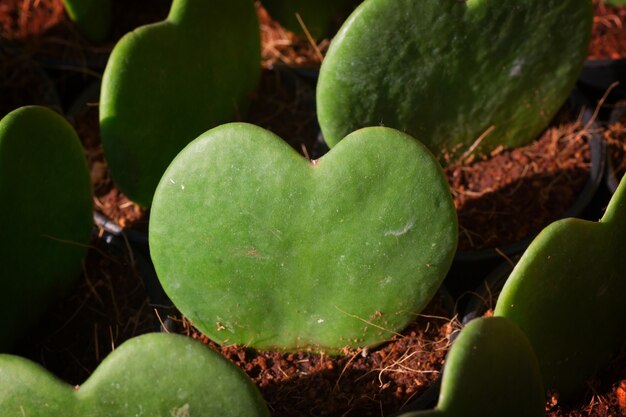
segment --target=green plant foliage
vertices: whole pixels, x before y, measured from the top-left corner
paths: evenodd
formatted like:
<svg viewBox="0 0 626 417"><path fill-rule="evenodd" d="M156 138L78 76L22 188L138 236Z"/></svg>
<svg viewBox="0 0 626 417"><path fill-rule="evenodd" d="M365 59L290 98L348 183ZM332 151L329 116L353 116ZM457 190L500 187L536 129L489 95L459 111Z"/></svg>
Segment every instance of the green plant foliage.
<svg viewBox="0 0 626 417"><path fill-rule="evenodd" d="M316 39L320 39L331 34L333 27L339 27L343 19L363 0L319 0L315 1L309 0L263 0L263 5L272 17L279 21L285 28L300 35L304 34L301 24L296 15L299 15L310 34Z"/></svg>
<svg viewBox="0 0 626 417"><path fill-rule="evenodd" d="M87 38L92 41L97 42L105 40L109 33L111 24L111 0L63 0L64 5L70 18L76 25L80 32Z"/></svg>
<svg viewBox="0 0 626 417"><path fill-rule="evenodd" d="M626 316L624 312L624 302L626 298L626 254L624 248L626 237L626 181L622 180L600 222L592 222L571 218L552 223L539 234L526 251L509 277L497 302L495 314L513 320L525 331L537 353L547 388L558 390L563 397L572 396L585 386L585 381L595 373L625 341L626 327Z"/></svg>
<svg viewBox="0 0 626 417"><path fill-rule="evenodd" d="M124 36L114 49L105 70L101 92L100 115L102 142L112 175L118 186L130 199L143 206L149 206L158 181L170 162L186 144L205 131L226 121L235 119L246 111L250 94L256 87L260 74L260 31L254 5L251 0L234 0L218 2L203 0L174 0L167 20L139 28Z"/></svg>
<svg viewBox="0 0 626 417"><path fill-rule="evenodd" d="M2 284L2 299L0 303L0 315L2 322L0 329L0 350L8 348L27 328L35 322L51 300L78 278L91 234L92 220L92 199L90 179L82 147L74 130L60 115L44 107L30 106L15 110L4 117L0 122L0 280Z"/></svg>
<svg viewBox="0 0 626 417"><path fill-rule="evenodd" d="M362 127L383 125L404 131L419 139L439 158L463 156L476 143L476 153L485 153L501 145L512 147L523 145L535 138L563 104L576 80L585 58L591 31L593 10L591 0L512 0L504 2L496 0L367 0L349 17L332 42L321 68L317 91L318 119L327 143L332 147L346 134Z"/></svg>
<svg viewBox="0 0 626 417"><path fill-rule="evenodd" d="M536 357L525 334L512 322L503 318L492 317L473 320L462 330L449 352L444 370L438 406L433 410L405 414L399 417L544 417L545 396L540 372Z"/></svg>
<svg viewBox="0 0 626 417"><path fill-rule="evenodd" d="M363 346L379 343L403 328L432 299L451 263L457 240L457 219L447 183L437 162L421 144L406 134L387 128L368 128L353 133L332 151L312 164L272 133L252 125L237 123L220 126L200 136L178 155L164 175L155 194L150 223L150 248L159 279L175 304L199 329L217 342L244 344L259 348L293 350L309 348L335 353L345 346Z"/></svg>
<svg viewBox="0 0 626 417"><path fill-rule="evenodd" d="M268 417L269 413L258 390L241 370L214 351L190 338L178 335L153 333L137 337L124 343L106 358L89 379L79 388L68 385L55 378L39 365L17 356L0 355L0 414L4 417L111 417L145 416L156 417Z"/></svg>

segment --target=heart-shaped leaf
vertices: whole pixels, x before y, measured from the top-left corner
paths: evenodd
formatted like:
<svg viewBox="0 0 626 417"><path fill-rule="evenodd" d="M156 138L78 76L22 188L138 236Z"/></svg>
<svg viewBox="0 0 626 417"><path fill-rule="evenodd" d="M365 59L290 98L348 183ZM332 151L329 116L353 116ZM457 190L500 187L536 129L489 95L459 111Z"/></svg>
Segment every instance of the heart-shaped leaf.
<svg viewBox="0 0 626 417"><path fill-rule="evenodd" d="M433 297L450 265L456 247L457 229L456 214L442 170L427 149L406 134L387 128L368 128L353 133L332 151L313 164L301 157L281 139L268 131L250 124L227 124L206 132L181 152L167 170L155 194L150 223L150 249L160 281L177 307L201 330L217 342L247 344L259 348L294 350L305 348L335 352L346 346L363 346L381 342L405 326Z"/></svg>
<svg viewBox="0 0 626 417"><path fill-rule="evenodd" d="M539 417L544 416L545 396L538 362L528 340L522 331L512 322L503 318L492 317L473 320L462 330L452 347L446 360L438 405L434 410L404 414L400 417Z"/></svg>
<svg viewBox="0 0 626 417"><path fill-rule="evenodd" d="M31 106L15 110L0 120L0 279L2 286L0 309L2 324L0 331L0 349L6 348L13 342L38 318L49 302L78 277L90 237L92 224L92 200L90 179L82 147L74 130L60 115L44 107Z"/></svg>
<svg viewBox="0 0 626 417"><path fill-rule="evenodd" d="M291 31L300 34L304 34L303 28L300 19L313 38L319 39L330 34L332 30L333 24L338 24L350 13L355 6L359 4L363 0L263 0L263 5L268 11L270 15Z"/></svg>
<svg viewBox="0 0 626 417"><path fill-rule="evenodd" d="M70 18L76 25L82 34L88 39L95 42L103 41L108 36L111 23L111 0L63 0L63 3Z"/></svg>
<svg viewBox="0 0 626 417"><path fill-rule="evenodd" d="M624 247L626 240L626 181L622 180L600 222L591 222L572 218L558 221L545 228L532 242L510 275L498 299L494 314L506 317L517 323L528 336L537 354L547 388L557 390L565 397L571 396L584 387L584 383L598 368L607 363L610 357L624 343L626 331L626 316L623 311L626 298L626 251Z"/></svg>
<svg viewBox="0 0 626 417"><path fill-rule="evenodd" d="M217 353L191 338L175 335L154 333L137 337L126 342L107 357L88 380L79 388L75 388L58 380L39 365L17 356L0 355L0 415L7 417L120 417L139 416L162 417L215 417L268 417L269 413L257 389L242 371Z"/></svg>
<svg viewBox="0 0 626 417"><path fill-rule="evenodd" d="M590 36L593 11L590 0L512 0L504 2L495 0L368 0L356 9L333 40L321 68L317 92L318 117L326 141L333 147L344 135L361 127L383 125L404 131L423 141L437 157L454 156L468 151L472 144L481 145L476 148L486 152L500 145L520 146L535 138L561 106L572 88L584 61Z"/></svg>
<svg viewBox="0 0 626 417"><path fill-rule="evenodd" d="M259 26L253 2L246 0L233 0L218 2L203 0L174 0L167 21L141 27L126 35L114 48L104 73L101 93L100 114L102 141L112 175L120 189L132 200L143 206L149 206L158 181L171 161L186 144L207 130L223 122L234 119L246 109L249 96L256 86L260 73L260 39Z"/></svg>

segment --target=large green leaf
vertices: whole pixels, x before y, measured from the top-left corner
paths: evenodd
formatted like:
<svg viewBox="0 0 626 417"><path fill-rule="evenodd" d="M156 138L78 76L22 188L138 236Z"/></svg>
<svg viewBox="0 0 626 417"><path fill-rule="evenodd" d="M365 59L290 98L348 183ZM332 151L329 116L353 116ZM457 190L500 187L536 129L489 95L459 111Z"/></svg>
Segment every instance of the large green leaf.
<svg viewBox="0 0 626 417"><path fill-rule="evenodd" d="M443 376L439 401L435 409L426 411L405 414L400 417L544 417L545 396L538 362L528 340L522 331L512 322L503 318L481 318L472 321L463 329L448 354Z"/></svg>
<svg viewBox="0 0 626 417"><path fill-rule="evenodd" d="M171 299L200 329L215 341L289 350L308 348L336 352L345 346L361 346L379 343L403 328L431 300L449 267L456 247L457 220L447 183L437 162L423 146L406 134L387 128L369 128L352 133L344 142L313 164L300 156L281 139L262 128L246 124L225 124L202 135L180 153L163 176L156 193L150 221L150 249L159 278Z"/></svg>
<svg viewBox="0 0 626 417"><path fill-rule="evenodd" d="M253 2L249 0L234 0L215 2L204 0L174 0L169 16L165 21L141 27L124 36L113 50L104 74L101 92L100 115L102 139L106 157L113 177L120 189L134 201L143 206L149 206L158 181L170 162L185 145L203 132L226 121L233 120L246 111L249 96L256 86L260 73L260 39L259 26Z"/></svg>
<svg viewBox="0 0 626 417"><path fill-rule="evenodd" d="M0 283L2 287L0 306L2 321L0 328L0 350L5 349L32 325L48 304L51 299L58 295L80 276L81 264L90 238L92 223L92 200L90 179L83 150L75 131L60 115L44 107L29 106L18 109L8 114L0 122Z"/></svg>
<svg viewBox="0 0 626 417"><path fill-rule="evenodd" d="M439 158L445 153L459 156L480 138L479 151L486 152L500 145L519 146L531 141L548 123L570 93L585 58L591 31L593 10L590 0L367 0L351 15L333 41L321 68L317 92L318 117L326 141L333 146L345 135L361 127L383 125L405 131L422 141Z"/></svg>
<svg viewBox="0 0 626 417"><path fill-rule="evenodd" d="M547 388L559 391L562 396L571 396L585 386L585 382L598 368L607 363L610 357L626 340L626 316L623 311L626 299L626 199L626 181L622 180L600 222L590 222L572 218L555 222L544 229L530 245L509 277L499 297L494 314L506 317L516 322L528 336L537 353Z"/></svg>
<svg viewBox="0 0 626 417"><path fill-rule="evenodd" d="M217 353L193 339L178 335L158 334L154 333L137 337L126 342L107 357L88 380L81 387L73 387L58 380L39 365L17 356L0 355L0 414L4 417L120 417L140 416L159 417L268 417L269 413L257 389L242 371Z"/></svg>

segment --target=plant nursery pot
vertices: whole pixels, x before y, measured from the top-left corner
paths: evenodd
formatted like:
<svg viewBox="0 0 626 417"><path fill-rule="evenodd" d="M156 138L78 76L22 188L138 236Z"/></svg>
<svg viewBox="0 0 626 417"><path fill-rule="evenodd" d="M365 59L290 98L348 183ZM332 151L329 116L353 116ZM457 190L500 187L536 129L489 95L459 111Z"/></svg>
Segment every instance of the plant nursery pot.
<svg viewBox="0 0 626 417"><path fill-rule="evenodd" d="M576 90L572 95L569 103L557 116L545 132L534 142L526 146L497 154L483 161L473 162L469 165L453 166L446 169L459 216L460 230L460 241L455 260L461 262L495 260L521 253L540 230L552 221L566 217L580 216L592 199L601 181L605 165L605 143L596 132L593 115L590 109L584 105L584 100Z"/></svg>
<svg viewBox="0 0 626 417"><path fill-rule="evenodd" d="M606 183L610 192L614 193L626 170L626 102L622 101L615 104L610 116L607 128L605 132L605 139L608 143L607 156Z"/></svg>
<svg viewBox="0 0 626 417"><path fill-rule="evenodd" d="M0 48L0 98L0 118L19 107L27 105L41 105L49 107L60 112L61 106L59 97L53 82L39 64L26 56L20 55L16 55L11 52L4 50Z"/></svg>
<svg viewBox="0 0 626 417"><path fill-rule="evenodd" d="M626 97L626 58L620 58L618 59L610 59L588 60L585 62L578 81L578 88L596 101L600 100L604 98L604 104L609 104ZM605 116L601 112L600 116ZM604 97L607 92L608 96ZM617 82L619 84L613 85Z"/></svg>

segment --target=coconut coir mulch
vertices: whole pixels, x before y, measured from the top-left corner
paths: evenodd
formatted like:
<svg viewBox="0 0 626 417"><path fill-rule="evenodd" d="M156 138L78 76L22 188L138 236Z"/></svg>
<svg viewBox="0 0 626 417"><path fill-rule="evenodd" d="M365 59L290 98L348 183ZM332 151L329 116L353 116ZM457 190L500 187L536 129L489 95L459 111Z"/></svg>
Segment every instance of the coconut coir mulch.
<svg viewBox="0 0 626 417"><path fill-rule="evenodd" d="M592 37L588 54L588 59L618 59L626 56L626 28L624 25L626 22L626 5L614 6L608 5L601 1L596 0L594 3L594 20L592 32Z"/></svg>
<svg viewBox="0 0 626 417"><path fill-rule="evenodd" d="M287 353L272 351L257 351L239 346L219 346L200 333L184 319L176 319L180 324L180 332L200 340L232 361L245 371L260 389L273 415L278 417L331 416L371 417L388 415L399 411L426 390L439 375L453 333L459 329L458 323L449 317L450 313L442 298L436 297L428 307L400 334L375 349L344 350L343 356L335 357L307 352Z"/></svg>
<svg viewBox="0 0 626 417"><path fill-rule="evenodd" d="M500 247L515 243L534 235L551 222L561 217L575 202L589 177L591 156L587 127L566 111L562 111L538 139L526 146L510 150L498 149L488 158L468 164L454 163L445 169L451 189L459 218L459 250L476 250Z"/></svg>

